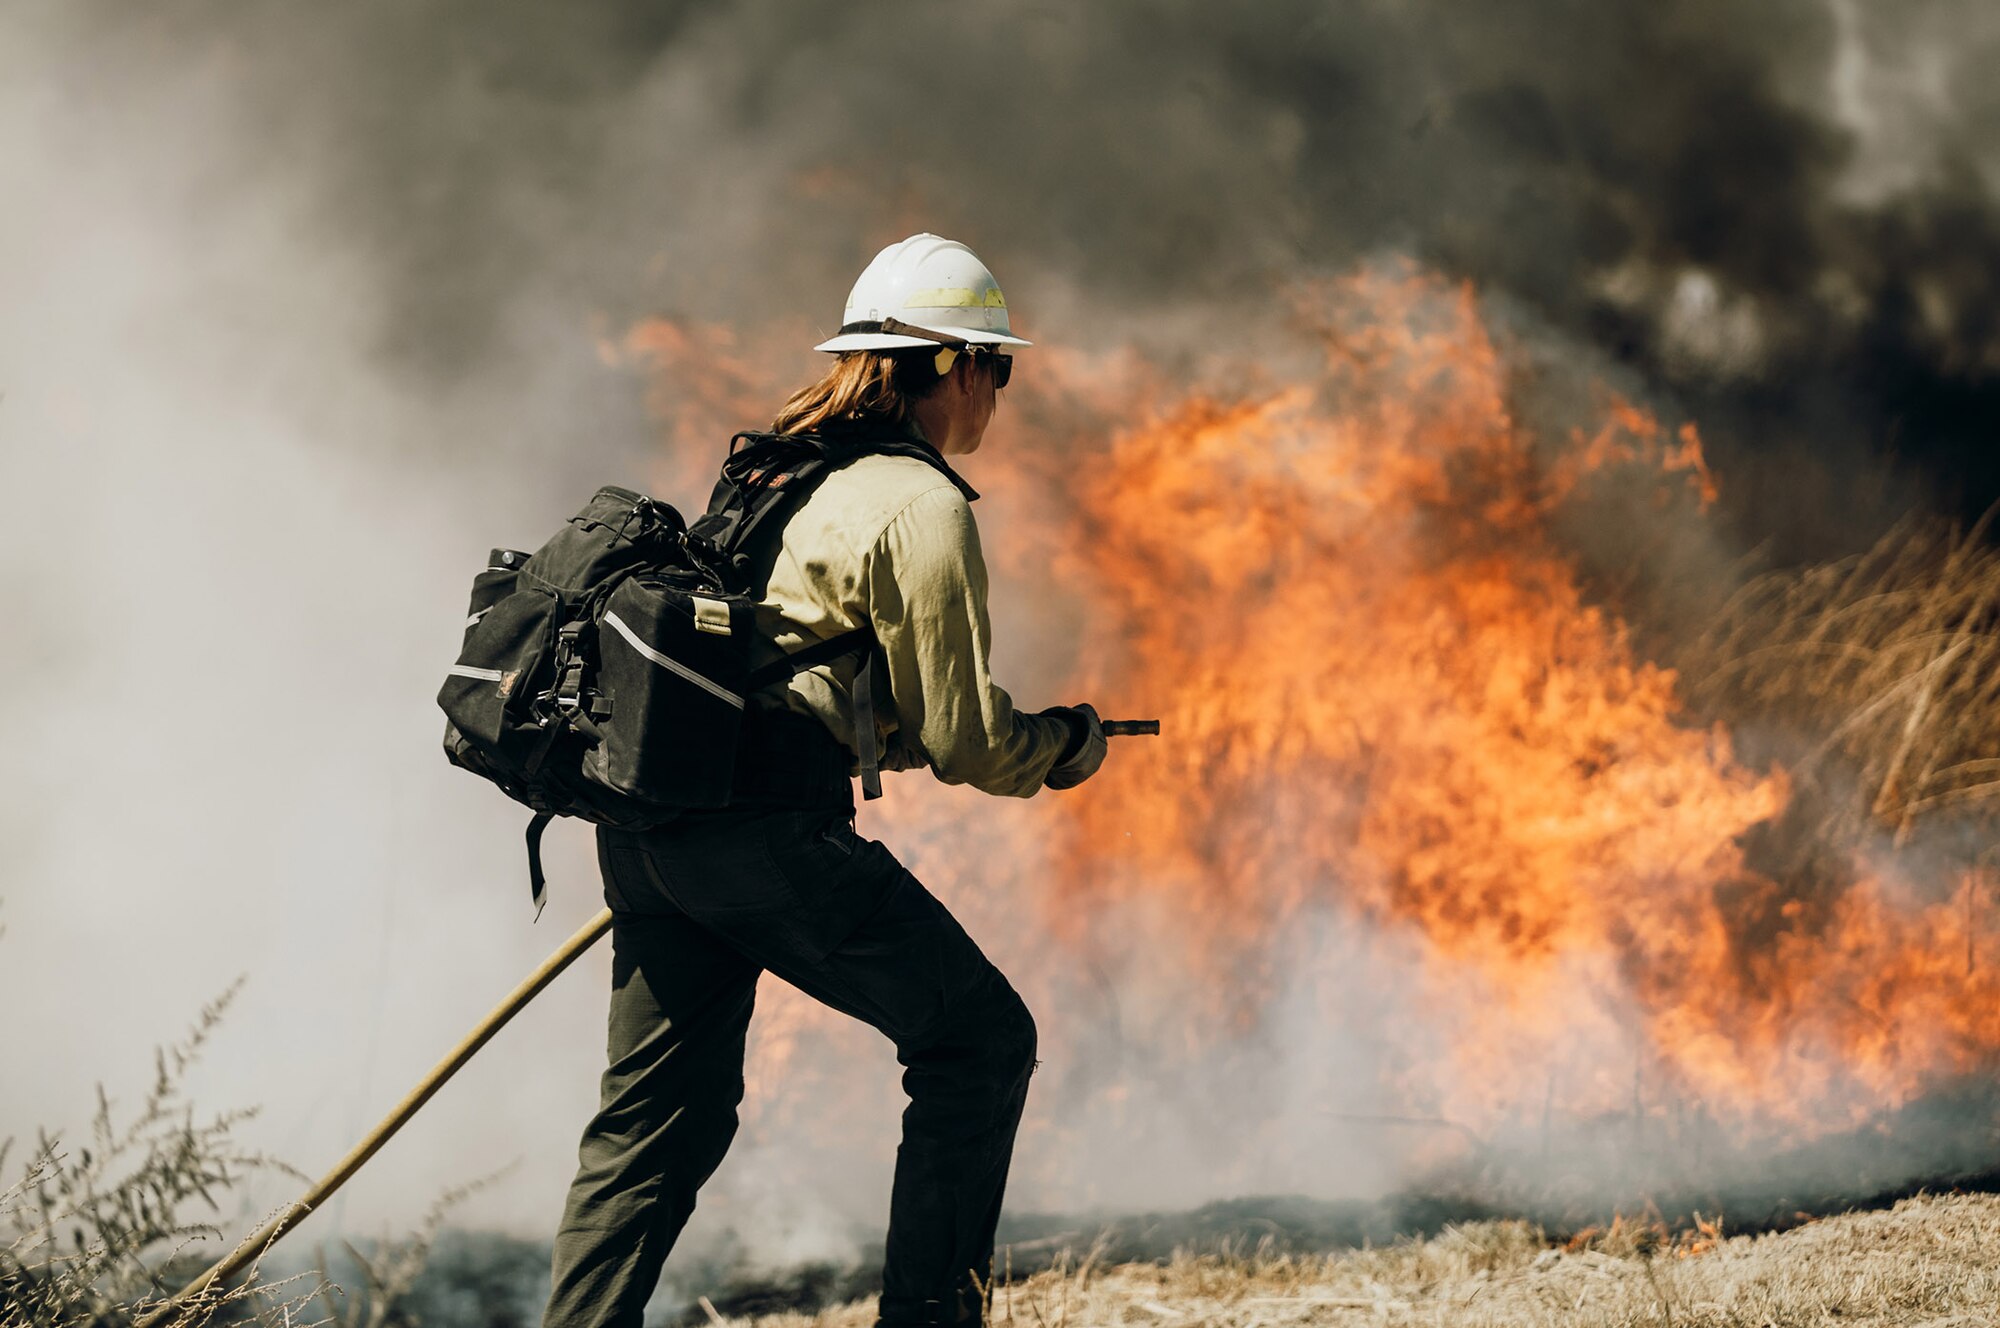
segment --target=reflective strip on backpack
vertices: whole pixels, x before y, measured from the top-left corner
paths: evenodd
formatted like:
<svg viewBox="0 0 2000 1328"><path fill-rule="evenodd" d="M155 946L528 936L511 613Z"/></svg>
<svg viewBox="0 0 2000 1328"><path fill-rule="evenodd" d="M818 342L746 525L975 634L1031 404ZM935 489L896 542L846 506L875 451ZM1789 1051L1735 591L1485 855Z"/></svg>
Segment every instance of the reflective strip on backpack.
<svg viewBox="0 0 2000 1328"><path fill-rule="evenodd" d="M651 647L645 642L614 612L605 612L603 621L613 627L640 655L740 710L744 707L744 699Z"/></svg>
<svg viewBox="0 0 2000 1328"><path fill-rule="evenodd" d="M497 683L501 681L504 675L502 670L462 665L454 665L447 669L448 676L460 677L475 680Z"/></svg>

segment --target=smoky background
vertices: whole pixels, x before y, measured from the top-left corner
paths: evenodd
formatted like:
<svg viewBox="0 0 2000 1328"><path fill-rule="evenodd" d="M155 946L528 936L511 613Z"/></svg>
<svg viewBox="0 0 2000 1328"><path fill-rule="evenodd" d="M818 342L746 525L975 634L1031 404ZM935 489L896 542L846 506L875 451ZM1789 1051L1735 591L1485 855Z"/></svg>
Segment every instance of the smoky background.
<svg viewBox="0 0 2000 1328"><path fill-rule="evenodd" d="M334 1155L595 902L587 834L551 835L551 916L527 928L518 815L438 758L434 693L469 574L489 544L534 539L602 481L649 485L680 470L640 366L601 349L644 316L798 332L778 378L804 380L853 275L881 244L923 228L965 239L997 270L1026 335L1056 347L1123 347L1193 375L1210 348L1277 355L1285 294L1309 278L1396 253L1478 283L1548 361L1615 375L1700 421L1723 485L1714 534L1679 575L1848 552L1913 505L1973 516L2000 493L1997 167L1999 14L1979 3L1537 4L1480 10L1438 3L960 7L386 2L325 6L24 0L0 24L0 546L6 549L0 1000L10 1017L0 1134L85 1117L92 1080L140 1082L149 1053L239 972L251 981L194 1089L203 1103L262 1102L259 1142L310 1170ZM1364 1192L1390 1183L1365 1133L1307 1129L1307 1104L1394 1051L1319 1038L1303 1002L1128 1134L1073 1147L1094 1173L1021 1199L1158 1205L1279 1186ZM407 1219L445 1187L519 1159L463 1216L531 1233L552 1224L599 1070L605 956L551 991L378 1161L335 1220L347 1226ZM775 1139L738 1148L696 1221L737 1228L775 1260L830 1252L875 1211L898 1094L882 1047L877 1155L833 1157ZM999 674L1028 706L1059 701L1033 619L1034 578L1016 573L995 585ZM998 844L1034 852L1023 813L938 790ZM1215 1122L1254 1119L1262 1151L1222 1147ZM1606 520L1572 532L1587 554L1621 530Z"/></svg>

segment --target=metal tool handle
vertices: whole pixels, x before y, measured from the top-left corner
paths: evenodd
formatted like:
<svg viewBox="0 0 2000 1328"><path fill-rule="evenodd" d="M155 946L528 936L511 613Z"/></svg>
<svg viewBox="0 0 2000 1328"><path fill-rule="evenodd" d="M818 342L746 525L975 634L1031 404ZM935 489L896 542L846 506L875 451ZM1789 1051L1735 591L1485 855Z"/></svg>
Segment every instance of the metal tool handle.
<svg viewBox="0 0 2000 1328"><path fill-rule="evenodd" d="M1117 736L1159 735L1160 731L1160 720L1108 720L1101 722L1101 728L1106 737Z"/></svg>

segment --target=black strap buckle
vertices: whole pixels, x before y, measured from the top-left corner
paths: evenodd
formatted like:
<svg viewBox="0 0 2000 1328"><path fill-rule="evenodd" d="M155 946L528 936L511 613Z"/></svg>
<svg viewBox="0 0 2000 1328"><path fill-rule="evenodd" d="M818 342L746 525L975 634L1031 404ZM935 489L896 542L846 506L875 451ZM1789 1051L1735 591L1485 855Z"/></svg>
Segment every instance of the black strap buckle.
<svg viewBox="0 0 2000 1328"><path fill-rule="evenodd" d="M558 714L567 717L577 714L583 708L584 694L583 682L584 662L578 644L587 622L581 619L565 625L559 630L556 655L558 670L557 680L547 695L554 705Z"/></svg>

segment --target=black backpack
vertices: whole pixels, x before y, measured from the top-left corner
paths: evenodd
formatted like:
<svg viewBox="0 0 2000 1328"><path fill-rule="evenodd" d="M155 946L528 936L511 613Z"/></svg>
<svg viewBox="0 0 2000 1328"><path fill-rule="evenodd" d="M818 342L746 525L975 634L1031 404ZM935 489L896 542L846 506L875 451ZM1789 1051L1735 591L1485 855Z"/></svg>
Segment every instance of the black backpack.
<svg viewBox="0 0 2000 1328"><path fill-rule="evenodd" d="M474 582L462 649L437 698L448 719L443 747L451 762L484 777L535 811L527 832L532 897L538 914L546 894L538 844L549 820L560 814L633 830L659 826L683 810L727 805L747 697L802 670L873 646L874 634L866 625L752 670L754 535L781 525L827 474L866 453L918 456L958 481L935 449L902 435L736 434L706 515L689 527L674 508L631 490L606 486L534 554L497 548ZM865 796L880 796L868 667L858 671L854 706Z"/></svg>

